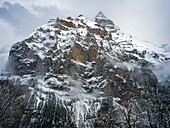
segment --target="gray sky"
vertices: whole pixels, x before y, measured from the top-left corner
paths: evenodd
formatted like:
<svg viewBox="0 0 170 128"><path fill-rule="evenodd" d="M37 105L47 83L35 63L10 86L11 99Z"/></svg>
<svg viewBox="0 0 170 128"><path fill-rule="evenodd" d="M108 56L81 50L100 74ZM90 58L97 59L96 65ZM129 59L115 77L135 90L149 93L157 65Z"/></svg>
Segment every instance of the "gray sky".
<svg viewBox="0 0 170 128"><path fill-rule="evenodd" d="M119 26L122 31L128 34L132 34L132 35L141 39L149 41L157 44L166 43L170 44L170 35L169 37L170 29L170 0L0 0L0 49L6 45L10 45L25 38L38 26L42 24L47 23L50 18L73 16L75 17L82 14L89 19L93 20L93 19L98 12L101 11L117 25Z"/></svg>

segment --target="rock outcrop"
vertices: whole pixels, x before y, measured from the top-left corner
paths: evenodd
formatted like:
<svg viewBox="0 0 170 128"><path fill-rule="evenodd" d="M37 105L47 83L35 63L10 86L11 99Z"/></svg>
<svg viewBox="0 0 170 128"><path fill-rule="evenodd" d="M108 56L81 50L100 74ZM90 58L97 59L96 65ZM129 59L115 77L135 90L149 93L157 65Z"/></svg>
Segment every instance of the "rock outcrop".
<svg viewBox="0 0 170 128"><path fill-rule="evenodd" d="M120 30L119 27L114 24L113 21L112 21L106 17L103 13L103 12L100 11L96 16L95 18L95 22L99 23L100 25L105 27L109 29L111 30L109 31L116 32Z"/></svg>

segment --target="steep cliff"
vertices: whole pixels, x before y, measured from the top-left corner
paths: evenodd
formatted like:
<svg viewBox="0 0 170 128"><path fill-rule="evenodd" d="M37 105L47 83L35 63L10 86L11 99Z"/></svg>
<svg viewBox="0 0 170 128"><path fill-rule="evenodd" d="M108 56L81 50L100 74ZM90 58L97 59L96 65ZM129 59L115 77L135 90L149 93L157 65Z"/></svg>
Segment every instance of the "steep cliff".
<svg viewBox="0 0 170 128"><path fill-rule="evenodd" d="M9 70L13 75L18 76L17 82L25 91L25 96L28 102L27 111L23 119L22 126L39 127L104 127L103 118L110 112L112 112L111 118L114 114L123 115L115 117L114 122L109 123L107 127L115 127L117 126L126 127L126 122L129 126L131 125L149 127L149 122L147 118L144 125L141 121L128 120L124 115L128 114L128 110L129 106L126 106L126 101L131 101L134 96L136 98L132 104L133 112L132 118L138 118L137 116L136 108L133 108L136 102L136 106L140 106L138 100L146 95L146 93L152 95L157 88L157 79L150 67L158 65L167 60L169 53L165 54L161 52L161 48L157 48L157 53L150 49L156 46L143 41L143 42L126 35L110 20L105 17L102 12L100 12L95 18L95 22L88 20L81 15L75 18L69 17L66 19L52 19L46 24L39 27L26 39L13 45L10 51L8 64ZM146 113L143 117L147 116L147 109L140 112ZM110 118L106 118L106 123L110 122L111 117L107 116ZM121 120L122 122L116 123Z"/></svg>

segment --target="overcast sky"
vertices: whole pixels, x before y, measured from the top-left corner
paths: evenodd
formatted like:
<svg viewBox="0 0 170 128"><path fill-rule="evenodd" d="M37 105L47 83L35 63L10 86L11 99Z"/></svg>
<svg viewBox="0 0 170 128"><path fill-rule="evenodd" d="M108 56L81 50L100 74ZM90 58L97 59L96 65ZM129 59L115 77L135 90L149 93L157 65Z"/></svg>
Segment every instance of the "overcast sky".
<svg viewBox="0 0 170 128"><path fill-rule="evenodd" d="M166 43L170 44L170 35L169 37L170 29L170 0L0 0L0 49L5 46L14 44L14 43L23 39L29 35L36 27L42 24L47 23L50 18L60 17L64 18L68 16L72 16L76 17L80 14L82 14L89 19L92 20L99 11L101 11L117 25L119 26L121 30L128 34L132 34L132 35L141 39L149 41L157 44Z"/></svg>

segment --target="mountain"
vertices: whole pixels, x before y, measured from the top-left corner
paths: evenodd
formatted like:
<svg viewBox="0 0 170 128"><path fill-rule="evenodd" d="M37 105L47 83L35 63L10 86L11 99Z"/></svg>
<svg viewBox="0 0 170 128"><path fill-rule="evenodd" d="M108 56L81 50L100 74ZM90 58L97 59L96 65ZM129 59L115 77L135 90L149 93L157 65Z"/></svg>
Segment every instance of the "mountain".
<svg viewBox="0 0 170 128"><path fill-rule="evenodd" d="M161 126L169 125L166 123L167 115L167 103L163 103L158 99L157 90L159 86L158 80L151 67L157 66L167 61L170 56L170 52L165 52L148 42L139 40L125 34L109 19L100 11L95 17L95 21L91 21L80 15L76 18L70 17L66 19L52 19L46 24L39 27L26 39L13 45L10 50L8 62L8 70L11 74L12 82L23 90L24 97L27 102L25 111L20 126L25 127L97 127L156 127L155 121L160 123ZM163 107L161 109L163 116L160 122L160 115L155 112L157 109L160 113L160 103ZM163 90L160 94L160 99L165 96L166 91L162 94ZM169 96L167 92L166 96Z"/></svg>

